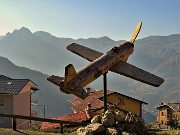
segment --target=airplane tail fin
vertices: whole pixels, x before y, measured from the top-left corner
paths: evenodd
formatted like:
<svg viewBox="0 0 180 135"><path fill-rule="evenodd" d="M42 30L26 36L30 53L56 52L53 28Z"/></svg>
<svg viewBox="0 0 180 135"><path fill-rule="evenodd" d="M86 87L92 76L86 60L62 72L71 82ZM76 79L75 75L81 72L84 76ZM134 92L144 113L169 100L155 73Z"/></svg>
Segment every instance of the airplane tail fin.
<svg viewBox="0 0 180 135"><path fill-rule="evenodd" d="M68 94L73 94L82 99L85 99L88 95L85 90L81 87L78 87L72 90L68 88L68 87L67 83L73 79L77 74L73 65L71 64L70 64L66 66L65 69L65 77L53 76L55 75L53 75L46 79L49 81L60 87L60 90L65 93Z"/></svg>
<svg viewBox="0 0 180 135"><path fill-rule="evenodd" d="M70 64L65 67L65 71L64 84L65 88L67 84L67 83L73 79L75 75L76 77L77 74L73 65L71 64Z"/></svg>
<svg viewBox="0 0 180 135"><path fill-rule="evenodd" d="M76 89L71 90L67 88L67 83L73 79L77 74L75 69L73 65L71 64L70 64L66 66L65 69L64 85L64 89L77 96L78 97L82 98L80 99L85 99L88 95L84 89L80 87L74 88Z"/></svg>

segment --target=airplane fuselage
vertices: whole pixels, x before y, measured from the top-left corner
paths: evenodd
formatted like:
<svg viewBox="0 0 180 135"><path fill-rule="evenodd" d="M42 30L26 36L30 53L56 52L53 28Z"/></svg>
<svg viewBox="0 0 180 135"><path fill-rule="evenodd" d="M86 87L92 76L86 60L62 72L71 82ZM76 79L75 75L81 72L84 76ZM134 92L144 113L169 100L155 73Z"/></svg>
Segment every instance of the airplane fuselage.
<svg viewBox="0 0 180 135"><path fill-rule="evenodd" d="M73 43L67 46L67 50L68 50L82 57L91 62L90 64L83 68L78 72L77 72L72 64L67 65L65 68L65 76L63 77L55 76L53 75L48 78L49 81L60 87L60 90L65 93L69 94L73 94L82 99L85 99L88 95L88 93L82 88L84 87L102 75L109 71L128 77L133 79L153 86L158 87L164 82L164 79L152 74L126 62L128 58L133 52L134 46L134 42L140 31L143 22L139 22L130 40L130 41L118 46L113 47L111 50L104 54L95 50L89 48L75 43Z"/></svg>
<svg viewBox="0 0 180 135"><path fill-rule="evenodd" d="M113 47L112 49L97 59L92 62L92 63L81 69L73 79L67 84L67 88L72 90L78 87L82 87L82 88L96 79L105 73L109 71L111 67L115 66L117 64L121 61L127 61L128 58L133 52L134 45L128 42L127 42L123 44L118 46Z"/></svg>

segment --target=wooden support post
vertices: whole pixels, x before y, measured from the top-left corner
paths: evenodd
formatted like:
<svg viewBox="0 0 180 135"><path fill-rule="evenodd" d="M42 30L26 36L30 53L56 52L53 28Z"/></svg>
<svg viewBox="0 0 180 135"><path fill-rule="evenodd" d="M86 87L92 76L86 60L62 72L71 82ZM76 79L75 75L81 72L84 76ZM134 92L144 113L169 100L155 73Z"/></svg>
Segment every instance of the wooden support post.
<svg viewBox="0 0 180 135"><path fill-rule="evenodd" d="M60 123L60 133L63 134L63 123Z"/></svg>
<svg viewBox="0 0 180 135"><path fill-rule="evenodd" d="M107 72L103 74L103 78L104 90L104 112L107 111L107 73L109 72Z"/></svg>
<svg viewBox="0 0 180 135"><path fill-rule="evenodd" d="M12 118L12 127L15 132L17 130L16 125L16 118Z"/></svg>

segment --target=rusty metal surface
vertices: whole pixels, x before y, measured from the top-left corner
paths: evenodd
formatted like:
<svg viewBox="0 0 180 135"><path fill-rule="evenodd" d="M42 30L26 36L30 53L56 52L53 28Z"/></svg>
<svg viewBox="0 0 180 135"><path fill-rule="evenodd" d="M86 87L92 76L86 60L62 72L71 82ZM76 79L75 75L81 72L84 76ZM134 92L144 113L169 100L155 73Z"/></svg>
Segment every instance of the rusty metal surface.
<svg viewBox="0 0 180 135"><path fill-rule="evenodd" d="M74 43L71 44L67 46L67 50L68 50L78 55L91 62L92 62L96 59L103 55L103 53L97 51L81 45Z"/></svg>
<svg viewBox="0 0 180 135"><path fill-rule="evenodd" d="M125 62L123 62L119 63L119 64L115 66L110 69L111 71L125 76L136 80L150 85L157 87L161 85L164 81L163 79L148 72L138 68L132 65Z"/></svg>
<svg viewBox="0 0 180 135"><path fill-rule="evenodd" d="M113 50L115 49L113 48L108 52L97 59L91 63L80 70L77 74L68 84L68 88L73 89L80 86L81 87L83 87L90 83L106 72L113 66L119 63L119 62L124 60L124 58L125 58L132 54L133 50L133 45L132 45L128 42L116 47L119 48L119 52Z"/></svg>

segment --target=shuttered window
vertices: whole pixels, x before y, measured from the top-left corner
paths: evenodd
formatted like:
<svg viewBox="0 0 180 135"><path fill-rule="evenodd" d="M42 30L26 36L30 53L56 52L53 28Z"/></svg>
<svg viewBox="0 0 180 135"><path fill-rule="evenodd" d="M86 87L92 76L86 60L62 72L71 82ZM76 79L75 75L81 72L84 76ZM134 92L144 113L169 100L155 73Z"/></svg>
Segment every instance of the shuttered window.
<svg viewBox="0 0 180 135"><path fill-rule="evenodd" d="M124 99L120 98L118 98L118 102L120 103L124 103Z"/></svg>

